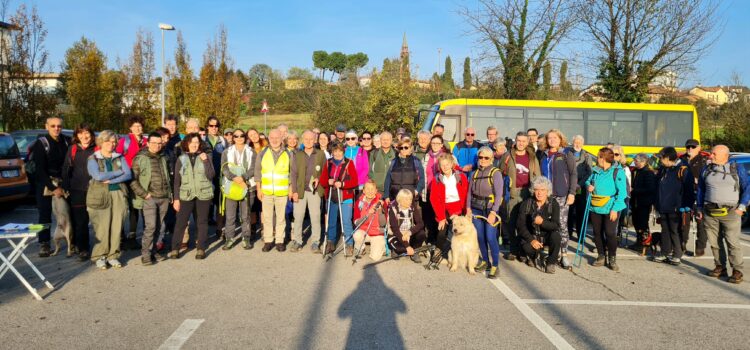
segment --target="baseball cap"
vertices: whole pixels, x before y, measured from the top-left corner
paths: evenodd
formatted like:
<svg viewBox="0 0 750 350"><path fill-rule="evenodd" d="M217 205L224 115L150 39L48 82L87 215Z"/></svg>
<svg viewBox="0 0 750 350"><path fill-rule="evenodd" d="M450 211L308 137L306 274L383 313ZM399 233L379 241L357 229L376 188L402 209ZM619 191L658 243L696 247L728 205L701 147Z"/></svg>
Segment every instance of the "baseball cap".
<svg viewBox="0 0 750 350"><path fill-rule="evenodd" d="M224 129L224 135L231 133L235 132L233 131L235 130L231 128L228 128Z"/></svg>
<svg viewBox="0 0 750 350"><path fill-rule="evenodd" d="M338 124L336 128L336 132L346 132L347 130L345 125L343 124Z"/></svg>
<svg viewBox="0 0 750 350"><path fill-rule="evenodd" d="M405 134L406 132L405 128L401 127L402 128L398 128L396 132L396 134Z"/></svg>
<svg viewBox="0 0 750 350"><path fill-rule="evenodd" d="M695 147L700 146L700 144L698 140L694 139L688 139L685 144L685 147L691 146Z"/></svg>

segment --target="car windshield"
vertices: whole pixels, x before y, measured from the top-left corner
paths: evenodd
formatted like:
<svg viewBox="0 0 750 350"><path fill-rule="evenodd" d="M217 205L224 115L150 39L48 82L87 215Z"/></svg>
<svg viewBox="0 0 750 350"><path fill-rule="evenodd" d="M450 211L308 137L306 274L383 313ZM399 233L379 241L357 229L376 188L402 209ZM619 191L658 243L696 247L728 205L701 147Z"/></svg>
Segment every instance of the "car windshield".
<svg viewBox="0 0 750 350"><path fill-rule="evenodd" d="M24 152L28 152L28 148L31 144L37 137L36 135L32 134L20 134L22 135L18 135L14 136L16 142L19 150L24 150Z"/></svg>
<svg viewBox="0 0 750 350"><path fill-rule="evenodd" d="M0 136L0 159L13 159L19 157L19 151L17 146L12 137L8 135Z"/></svg>

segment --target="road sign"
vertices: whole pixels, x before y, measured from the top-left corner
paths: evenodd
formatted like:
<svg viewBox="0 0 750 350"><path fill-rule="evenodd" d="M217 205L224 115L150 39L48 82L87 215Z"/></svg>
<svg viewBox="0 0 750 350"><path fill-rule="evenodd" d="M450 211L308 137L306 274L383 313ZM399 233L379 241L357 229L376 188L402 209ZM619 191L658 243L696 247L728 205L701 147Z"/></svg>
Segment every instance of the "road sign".
<svg viewBox="0 0 750 350"><path fill-rule="evenodd" d="M262 103L261 113L267 113L269 109L268 105L266 100L264 99Z"/></svg>

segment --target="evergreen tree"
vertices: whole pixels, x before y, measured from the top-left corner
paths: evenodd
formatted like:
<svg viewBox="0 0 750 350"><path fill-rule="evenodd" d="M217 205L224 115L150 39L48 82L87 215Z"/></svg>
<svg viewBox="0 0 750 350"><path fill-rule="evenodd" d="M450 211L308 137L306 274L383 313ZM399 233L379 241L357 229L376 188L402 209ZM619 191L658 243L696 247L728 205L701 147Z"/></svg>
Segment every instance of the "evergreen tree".
<svg viewBox="0 0 750 350"><path fill-rule="evenodd" d="M467 90L471 89L472 85L472 79L470 63L470 58L466 57L464 61L463 74L463 88Z"/></svg>

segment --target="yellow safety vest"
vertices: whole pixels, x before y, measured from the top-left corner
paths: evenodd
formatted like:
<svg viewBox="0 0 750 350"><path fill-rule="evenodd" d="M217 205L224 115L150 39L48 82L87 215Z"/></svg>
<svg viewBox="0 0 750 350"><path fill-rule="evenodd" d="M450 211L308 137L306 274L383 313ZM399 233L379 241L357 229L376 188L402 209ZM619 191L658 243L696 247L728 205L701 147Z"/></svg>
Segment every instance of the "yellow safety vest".
<svg viewBox="0 0 750 350"><path fill-rule="evenodd" d="M283 151L276 162L274 164L274 158L270 147L265 153L261 161L261 187L263 195L283 196L287 196L289 189L290 165L290 159L287 151Z"/></svg>

